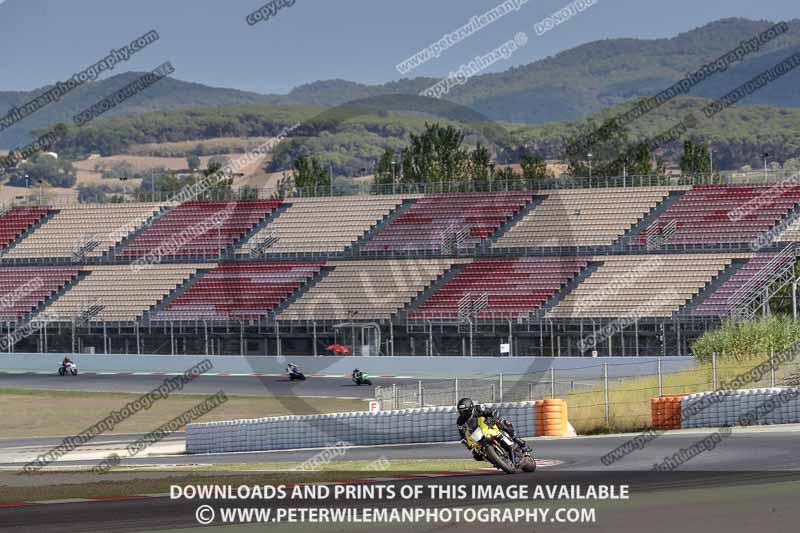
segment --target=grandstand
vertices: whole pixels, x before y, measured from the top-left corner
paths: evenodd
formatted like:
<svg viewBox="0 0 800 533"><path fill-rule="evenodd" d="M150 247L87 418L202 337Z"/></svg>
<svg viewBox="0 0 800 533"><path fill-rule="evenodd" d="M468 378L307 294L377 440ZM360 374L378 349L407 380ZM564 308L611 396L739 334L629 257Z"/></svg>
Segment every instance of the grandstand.
<svg viewBox="0 0 800 533"><path fill-rule="evenodd" d="M142 226L162 208L159 204L137 204L111 205L105 204L93 205L89 204L78 207L67 207L55 210L51 217L23 240L3 253L3 259L30 260L58 259L63 260L77 259L81 257L96 258L106 254L123 239Z"/></svg>
<svg viewBox="0 0 800 533"><path fill-rule="evenodd" d="M495 248L533 248L610 246L670 195L671 189L659 187L648 187L639 189L623 189L619 188L549 191L544 201L494 243Z"/></svg>
<svg viewBox="0 0 800 533"><path fill-rule="evenodd" d="M19 237L48 215L49 209L44 206L21 206L10 208L0 216L0 250L4 250Z"/></svg>
<svg viewBox="0 0 800 533"><path fill-rule="evenodd" d="M580 257L515 257L511 258L479 258L465 265L463 269L420 305L409 315L410 319L456 319L471 310L476 318L518 318L536 311L570 280L588 266L588 260ZM476 303L485 298L485 304Z"/></svg>
<svg viewBox="0 0 800 533"><path fill-rule="evenodd" d="M187 201L170 210L126 244L120 255L124 257L140 257L150 255L181 257L219 257L230 247L236 244L256 226L264 222L270 214L280 206L280 200L241 200L239 201Z"/></svg>
<svg viewBox="0 0 800 533"><path fill-rule="evenodd" d="M91 319L95 321L120 322L130 322L141 318L143 314L168 296L201 270L214 268L213 264L169 264L165 265L155 265L142 269L133 268L129 265L95 265L86 270L86 276L46 308L44 313L48 320L56 322L71 322L86 318L86 313L91 312Z"/></svg>
<svg viewBox="0 0 800 533"><path fill-rule="evenodd" d="M388 320L393 318L427 288L443 275L456 261L444 259L425 259L421 260L399 260L330 262L333 271L277 316L279 320L305 321L310 320L351 320L357 315L359 320Z"/></svg>
<svg viewBox="0 0 800 533"><path fill-rule="evenodd" d="M426 196L419 199L404 212L376 233L362 248L366 252L423 252L428 251L439 252L449 246L458 251L474 249L485 239L494 234L501 226L532 201L532 195L528 193L490 193L479 195L461 193Z"/></svg>
<svg viewBox="0 0 800 533"><path fill-rule="evenodd" d="M634 240L634 244L646 244L646 234L660 231L672 224L675 228L665 241L666 245L749 244L795 210L800 199L800 187L796 186L778 189L765 186L743 186L705 185L695 187L685 193Z"/></svg>
<svg viewBox="0 0 800 533"><path fill-rule="evenodd" d="M80 272L77 268L47 267L0 267L0 320L10 322L22 319L33 312L57 293L79 278Z"/></svg>
<svg viewBox="0 0 800 533"><path fill-rule="evenodd" d="M401 205L406 198L398 196L376 196L378 197L328 198L299 198L291 200L289 207L271 224L267 225L250 238L240 249L240 254L248 256L274 254L318 254L343 252L389 216Z"/></svg>
<svg viewBox="0 0 800 533"><path fill-rule="evenodd" d="M547 318L612 318L628 316L670 317L708 285L724 270L731 265L732 259L730 255L715 254L642 255L594 257L593 261L600 263L600 267L588 277L547 314Z"/></svg>
<svg viewBox="0 0 800 533"><path fill-rule="evenodd" d="M170 320L184 321L203 320L218 321L258 319L275 311L276 307L284 301L313 277L319 274L325 263L321 262L272 262L266 263L246 262L244 263L229 263L217 266L184 292L171 301L160 311L153 314L153 319L161 321Z"/></svg>
<svg viewBox="0 0 800 533"><path fill-rule="evenodd" d="M677 185L547 189L533 191L356 196L342 197L65 206L15 206L0 214L0 319L7 333L22 328L30 320L46 321L44 332L11 341L10 351L89 349L140 353L319 354L332 342L352 346L357 353L435 355L498 354L501 342L515 355L589 355L579 341L590 336L597 354L658 355L687 354L692 340L730 316L753 316L776 291L796 282L793 270L800 189L794 187ZM781 233L777 239L763 239L768 232Z"/></svg>

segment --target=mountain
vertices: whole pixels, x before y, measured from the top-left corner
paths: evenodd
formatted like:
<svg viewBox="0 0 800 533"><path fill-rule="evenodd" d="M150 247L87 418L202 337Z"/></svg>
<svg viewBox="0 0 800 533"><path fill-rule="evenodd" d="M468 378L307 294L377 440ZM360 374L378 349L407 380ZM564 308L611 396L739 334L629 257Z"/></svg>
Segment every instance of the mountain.
<svg viewBox="0 0 800 533"><path fill-rule="evenodd" d="M584 44L544 59L499 73L476 75L465 86L455 87L447 97L451 101L467 106L495 120L519 123L540 124L580 119L635 98L654 95L703 65L721 56L772 26L774 22L731 18L717 21L667 39L608 39ZM276 104L327 107L362 98L390 94L418 94L438 81L434 78L414 78L378 85L366 85L343 80L323 80L297 87L285 95L264 95L230 89L216 88L167 78L108 112L110 116L148 111L256 104ZM30 130L65 121L141 75L136 73L124 73L105 80L83 85L59 102L51 104L0 134L0 148L10 148L31 140ZM694 87L689 95L716 99L789 56L800 51L800 20L788 21L790 29L724 72L715 74ZM762 104L784 108L800 107L800 72L799 68L743 100L742 104ZM48 88L41 88L27 93L0 91L0 110L23 104Z"/></svg>
<svg viewBox="0 0 800 533"><path fill-rule="evenodd" d="M161 111L99 119L84 127L71 127L56 150L66 156L82 158L91 153L110 155L125 153L130 145L190 140L201 141L216 137L270 137L295 124L308 125L319 118L325 108L294 105L253 104L243 106ZM687 135L709 142L715 151L718 168L735 169L747 164L757 166L764 151L772 154L773 160L782 162L800 156L800 108L782 108L760 105L733 106L710 119L705 118L702 111L712 100L695 97L676 97L650 112L645 119L636 120L627 127L631 142L638 142L662 134L689 114L698 117L698 123ZM411 134L423 132L426 122L435 121L464 128L464 123L412 113L381 112L366 113L343 120L326 120L320 129L299 127L293 132L291 141L279 144L273 151L272 172L287 169L299 153L312 154L338 175L351 175L372 167L386 149L398 150L405 147ZM503 127L510 133L510 147L523 146L547 158L562 158L567 141L586 127L584 119L537 124L504 123ZM633 99L586 117L596 126L627 111L641 99ZM682 148L679 139L663 146L658 153L669 161L678 162ZM477 141L477 136L469 135L469 142Z"/></svg>
<svg viewBox="0 0 800 533"><path fill-rule="evenodd" d="M232 89L210 87L200 84L182 81L167 77L163 79L109 111L104 116L141 113L148 111L208 107L279 103L285 99L279 96L264 95ZM72 124L72 117L141 77L145 73L125 72L98 82L88 82L76 88L59 101L49 104L16 124L0 132L0 147L6 148L16 147L31 141L31 131L40 128L45 128L58 122ZM3 117L12 107L21 106L49 90L52 85L27 92L0 92L0 111Z"/></svg>
<svg viewBox="0 0 800 533"><path fill-rule="evenodd" d="M758 35L776 23L732 18L717 21L668 39L608 39L584 44L544 59L499 73L474 76L466 85L454 88L446 98L470 107L493 119L512 122L537 123L577 119L632 98L654 95L700 67L732 50L744 40ZM724 72L715 74L694 87L690 95L708 98L717 98L789 56L800 51L800 20L787 21L790 29ZM402 93L417 94L438 81L431 78L418 78L371 86L336 80L322 81L297 87L287 95L291 102L325 106L336 105L354 99L381 94ZM800 107L800 93L795 89L800 83L800 68L742 102L750 104L766 104L779 107Z"/></svg>

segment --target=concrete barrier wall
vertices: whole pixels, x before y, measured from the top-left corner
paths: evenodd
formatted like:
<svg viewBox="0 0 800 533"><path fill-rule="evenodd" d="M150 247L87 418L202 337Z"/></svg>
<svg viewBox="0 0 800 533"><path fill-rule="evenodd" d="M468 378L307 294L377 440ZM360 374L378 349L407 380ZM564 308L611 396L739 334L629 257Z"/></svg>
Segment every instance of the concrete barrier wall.
<svg viewBox="0 0 800 533"><path fill-rule="evenodd" d="M655 374L657 370L657 357L611 357L597 358L563 357L559 358L543 357L376 357L293 356L288 358L271 356L141 355L69 354L83 372L145 372L180 373L208 357L215 365L210 373L282 373L289 360L301 366L307 373L347 375L356 366L370 374L421 377L480 377L502 373L509 374L544 373L553 368L559 377L582 378L602 378L602 364L608 364L609 378ZM54 372L65 354L32 354L0 354L0 371L40 371ZM696 362L690 357L662 357L662 372L667 373L694 368Z"/></svg>
<svg viewBox="0 0 800 533"><path fill-rule="evenodd" d="M341 413L321 415L289 416L192 424L187 426L186 448L189 453L214 453L326 447L342 441L354 445L369 445L457 441L461 438L456 427L457 413L455 407L434 407L372 413L366 412ZM535 435L534 402L492 404L502 417L511 421L519 435L526 436Z"/></svg>
<svg viewBox="0 0 800 533"><path fill-rule="evenodd" d="M800 423L800 388L762 388L742 390L709 392L690 394L681 399L681 428L715 427Z"/></svg>

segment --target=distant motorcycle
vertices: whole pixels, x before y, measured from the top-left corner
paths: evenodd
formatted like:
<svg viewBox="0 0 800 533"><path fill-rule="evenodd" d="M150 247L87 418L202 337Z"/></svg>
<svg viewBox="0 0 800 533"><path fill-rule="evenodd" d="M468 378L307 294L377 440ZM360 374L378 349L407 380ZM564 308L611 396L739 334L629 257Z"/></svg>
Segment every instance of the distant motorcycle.
<svg viewBox="0 0 800 533"><path fill-rule="evenodd" d="M357 385L372 385L372 382L367 374L363 372L356 374L352 376L353 382Z"/></svg>
<svg viewBox="0 0 800 533"><path fill-rule="evenodd" d="M77 366L72 362L66 364L66 365L62 363L60 367L58 368L58 372L60 376L64 376L68 374L73 376L77 376L78 372Z"/></svg>
<svg viewBox="0 0 800 533"><path fill-rule="evenodd" d="M307 378L299 367L294 367L289 370L288 375L290 381L299 380L303 381Z"/></svg>

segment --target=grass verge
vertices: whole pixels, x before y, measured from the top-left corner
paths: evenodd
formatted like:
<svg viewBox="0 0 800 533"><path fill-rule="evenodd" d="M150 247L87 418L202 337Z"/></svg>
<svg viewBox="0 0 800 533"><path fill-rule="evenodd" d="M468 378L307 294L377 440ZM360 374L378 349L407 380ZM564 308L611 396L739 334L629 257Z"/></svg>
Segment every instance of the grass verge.
<svg viewBox="0 0 800 533"><path fill-rule="evenodd" d="M567 398L569 420L579 434L595 434L611 432L631 432L641 430L651 426L650 399L659 395L658 375L650 375L609 381L608 399L609 423L605 423L605 393L603 385L570 393ZM714 391L714 370L711 363L699 365L695 368L679 372L662 374L662 394L667 395ZM716 369L718 386L769 361L769 355L741 360L732 359L728 360L718 359ZM776 369L776 384L780 386L790 376L799 370L797 364L787 364ZM768 373L758 380L747 384L746 388L771 387L771 377Z"/></svg>
<svg viewBox="0 0 800 533"><path fill-rule="evenodd" d="M321 466L319 470L311 472L298 470L299 463L246 463L190 467L157 469L121 467L102 475L80 470L65 469L34 474L20 478L10 471L0 473L0 503L77 498L112 497L159 493L168 493L172 484L249 484L284 484L341 481L374 477L388 477L457 470L468 470L489 467L488 463L477 464L472 458L461 460L394 460L386 462L360 461L337 461Z"/></svg>
<svg viewBox="0 0 800 533"><path fill-rule="evenodd" d="M77 434L104 418L113 410L118 410L142 395L134 393L80 392L15 389L0 389L0 401L3 407L3 423L0 427L0 438L13 438L47 436L60 436ZM270 416L295 415L367 410L367 402L363 400L350 400L323 398L269 397L237 396L229 395L226 403L197 420L201 422ZM208 396L198 395L174 394L153 404L149 410L142 410L116 426L108 433L142 433L151 431L199 403Z"/></svg>

